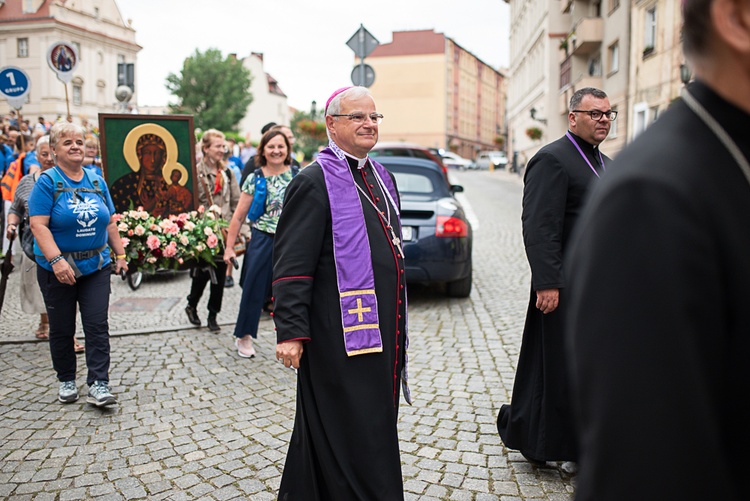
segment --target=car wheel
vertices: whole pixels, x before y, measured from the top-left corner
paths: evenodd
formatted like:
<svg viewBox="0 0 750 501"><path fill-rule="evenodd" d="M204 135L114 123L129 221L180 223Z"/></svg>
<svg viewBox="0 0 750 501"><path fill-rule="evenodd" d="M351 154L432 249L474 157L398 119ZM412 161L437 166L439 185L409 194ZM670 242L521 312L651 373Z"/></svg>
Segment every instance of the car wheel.
<svg viewBox="0 0 750 501"><path fill-rule="evenodd" d="M446 283L446 292L447 296L451 297L460 298L464 298L469 297L471 292L472 286L472 272L470 268L468 276L462 279L455 281Z"/></svg>

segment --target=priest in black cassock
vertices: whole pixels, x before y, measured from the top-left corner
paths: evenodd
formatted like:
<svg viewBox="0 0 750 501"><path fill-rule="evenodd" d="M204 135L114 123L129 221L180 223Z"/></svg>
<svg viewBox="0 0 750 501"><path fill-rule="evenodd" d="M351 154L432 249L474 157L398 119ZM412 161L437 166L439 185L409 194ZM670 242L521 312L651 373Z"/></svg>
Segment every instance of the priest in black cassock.
<svg viewBox="0 0 750 501"><path fill-rule="evenodd" d="M565 267L572 270L570 289L570 363L581 454L577 501L748 500L747 457L750 447L750 370L750 315L748 287L750 276L750 2L737 0L683 0L683 49L697 77L663 115L618 156L610 173L596 186L581 218Z"/></svg>
<svg viewBox="0 0 750 501"><path fill-rule="evenodd" d="M529 162L525 173L522 217L524 242L531 271L531 294L510 405L502 405L498 417L498 431L507 448L519 450L529 462L540 465L547 461L573 462L577 460L577 449L567 381L564 342L565 333L563 317L567 306L564 292L568 278L563 269L563 256L582 207L587 189L608 168L610 160L599 151L599 145L608 135L612 121L616 116L605 93L595 88L584 88L575 92L570 101L569 129L564 136L540 149ZM572 472L575 464L564 464L564 471Z"/></svg>
<svg viewBox="0 0 750 501"><path fill-rule="evenodd" d="M309 501L403 500L403 486L397 430L397 418L401 389L409 403L406 381L406 295L398 194L393 176L367 155L378 139L378 125L382 119L368 90L362 86L337 90L326 105L326 124L330 141L328 147L288 185L274 244L274 319L277 331L277 357L285 366L297 368L297 410L278 498L283 501Z"/></svg>

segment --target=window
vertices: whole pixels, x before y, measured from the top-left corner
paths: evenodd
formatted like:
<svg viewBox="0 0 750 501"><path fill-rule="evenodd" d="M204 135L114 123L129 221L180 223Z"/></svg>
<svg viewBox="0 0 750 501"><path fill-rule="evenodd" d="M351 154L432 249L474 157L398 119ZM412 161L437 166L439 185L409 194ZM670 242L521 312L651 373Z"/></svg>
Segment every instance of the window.
<svg viewBox="0 0 750 501"><path fill-rule="evenodd" d="M74 105L81 105L82 103L82 85L80 84L74 83L72 87L72 96L73 94L72 100Z"/></svg>
<svg viewBox="0 0 750 501"><path fill-rule="evenodd" d="M602 76L602 71L601 56L598 54L594 56L589 60L588 68L588 72L589 76L598 77Z"/></svg>
<svg viewBox="0 0 750 501"><path fill-rule="evenodd" d="M21 58L25 58L29 57L28 38L17 38L17 57Z"/></svg>
<svg viewBox="0 0 750 501"><path fill-rule="evenodd" d="M650 108L650 113L652 118L651 121L654 122L658 119L659 115L659 107L658 105Z"/></svg>
<svg viewBox="0 0 750 501"><path fill-rule="evenodd" d="M644 56L650 54L655 49L656 33L656 5L646 10L645 16L644 33Z"/></svg>
<svg viewBox="0 0 750 501"><path fill-rule="evenodd" d="M616 138L617 136L618 128L618 124L623 118L621 114L618 114L618 118L614 121L610 121L610 131L608 135L609 138ZM612 111L617 112L618 110L616 106L612 106Z"/></svg>
<svg viewBox="0 0 750 501"><path fill-rule="evenodd" d="M649 110L648 103L643 102L635 104L633 109L635 118L633 128L633 140L641 133L646 129L648 122L648 112Z"/></svg>
<svg viewBox="0 0 750 501"><path fill-rule="evenodd" d="M609 65L608 72L610 74L616 73L619 69L619 40L609 46L608 53L608 61Z"/></svg>

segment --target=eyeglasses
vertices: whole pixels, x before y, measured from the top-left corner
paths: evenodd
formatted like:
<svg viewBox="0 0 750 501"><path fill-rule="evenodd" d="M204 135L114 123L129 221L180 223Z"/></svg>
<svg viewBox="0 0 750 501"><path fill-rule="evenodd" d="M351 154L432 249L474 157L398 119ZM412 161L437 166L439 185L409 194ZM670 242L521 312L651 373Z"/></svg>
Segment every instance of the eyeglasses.
<svg viewBox="0 0 750 501"><path fill-rule="evenodd" d="M347 117L356 124L360 124L364 123L367 118L378 125L383 121L384 115L375 113L367 115L360 113L353 113L351 114L335 114L329 115L335 117Z"/></svg>
<svg viewBox="0 0 750 501"><path fill-rule="evenodd" d="M572 112L580 112L589 114L592 120L596 121L600 121L604 115L608 120L613 121L616 119L618 112L613 110L608 111L604 112L597 110L572 110Z"/></svg>

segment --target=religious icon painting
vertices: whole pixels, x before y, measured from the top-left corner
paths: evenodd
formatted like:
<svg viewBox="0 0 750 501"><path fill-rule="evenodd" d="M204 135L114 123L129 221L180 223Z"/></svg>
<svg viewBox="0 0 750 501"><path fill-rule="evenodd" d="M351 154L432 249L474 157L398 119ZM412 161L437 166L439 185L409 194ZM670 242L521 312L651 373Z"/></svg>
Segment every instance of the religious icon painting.
<svg viewBox="0 0 750 501"><path fill-rule="evenodd" d="M101 137L103 170L116 210L120 212L141 207L152 215L164 217L197 209L197 184L193 117L189 115L149 115L99 114Z"/></svg>

